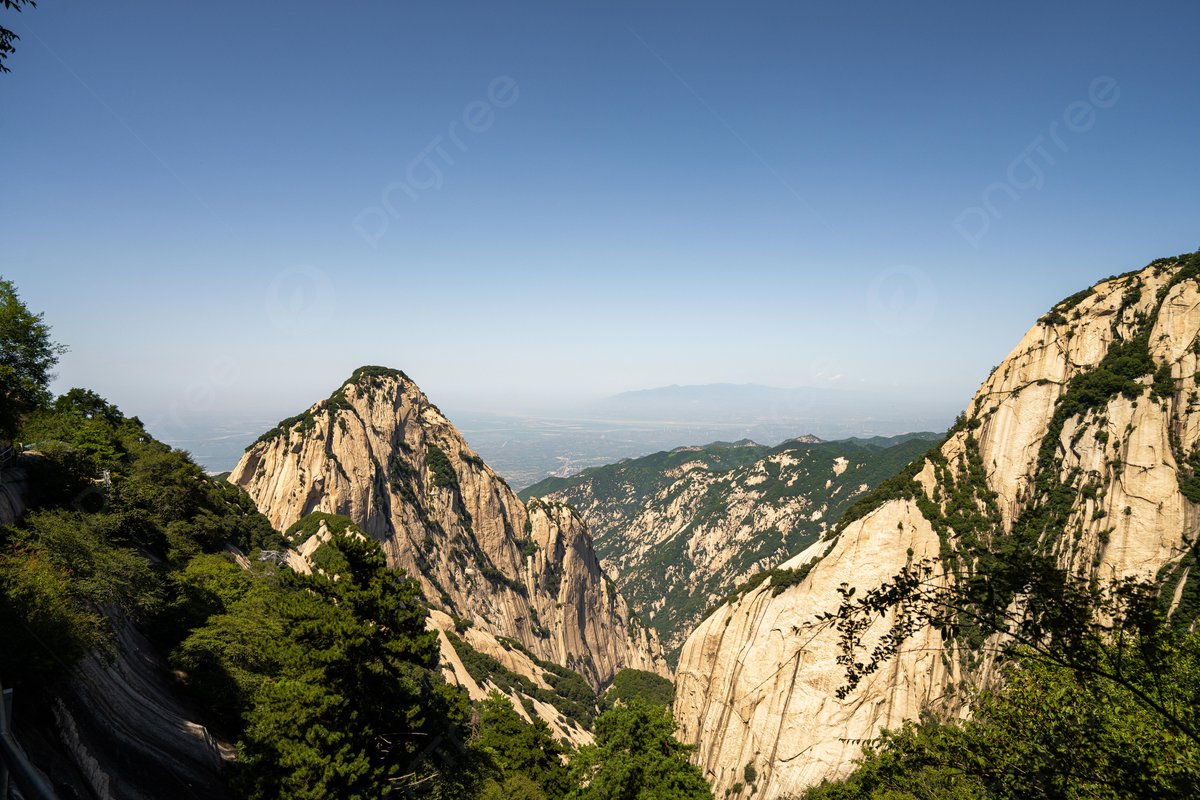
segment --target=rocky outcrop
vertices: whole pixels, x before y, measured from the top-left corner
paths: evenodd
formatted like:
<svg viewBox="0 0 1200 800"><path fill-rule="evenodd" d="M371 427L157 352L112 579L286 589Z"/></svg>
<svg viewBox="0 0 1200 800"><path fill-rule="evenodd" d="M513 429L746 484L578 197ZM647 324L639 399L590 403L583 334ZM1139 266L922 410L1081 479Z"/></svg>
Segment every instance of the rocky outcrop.
<svg viewBox="0 0 1200 800"><path fill-rule="evenodd" d="M110 609L107 617L115 635L113 653L94 652L88 655L52 702L48 713L35 720L22 713L23 694L18 690L14 698L14 730L35 764L44 771L60 797L92 797L98 800L157 800L162 797L231 799L224 767L235 759L235 747L218 739L197 721L197 714L182 698L172 673L155 649L126 617Z"/></svg>
<svg viewBox="0 0 1200 800"><path fill-rule="evenodd" d="M533 714L526 710L522 701L526 698L516 691L507 690L488 679L477 683L464 665L449 640L449 635L457 635L454 620L443 612L432 610L427 621L427 630L439 630L440 666L442 674L451 685L463 687L473 702L486 698L491 691L498 691L508 699L517 714L529 723L535 715L547 721L554 739L567 742L576 747L594 742L594 737L590 732L568 722L553 705L533 698L528 698L533 708ZM507 669L530 678L538 688L548 690L553 688L545 678L545 670L520 651L504 645L489 633L469 628L463 634L463 638L470 647L499 661Z"/></svg>
<svg viewBox="0 0 1200 800"><path fill-rule="evenodd" d="M0 469L0 526L10 525L16 522L28 507L33 487L33 475L36 471L41 455L34 453L23 453L10 464Z"/></svg>
<svg viewBox="0 0 1200 800"><path fill-rule="evenodd" d="M722 468L748 448L678 448L666 461L661 454L591 471L546 498L568 502L580 509L594 532L603 567L648 626L657 632L671 659L707 610L742 580L776 566L816 541L847 506L931 446L927 440L885 441L886 446L824 441L804 436L773 448L755 446L756 459ZM682 459L693 450L695 459Z"/></svg>
<svg viewBox="0 0 1200 800"><path fill-rule="evenodd" d="M968 409L968 422L941 444L942 468L931 457L914 464L919 491L944 510L950 471L971 461L980 467L997 506L987 516L992 536L1010 533L1046 496L1047 486L1069 501L1054 529L1045 528L1038 546L1076 574L1110 580L1131 576L1158 580L1177 614L1196 615L1199 592L1194 578L1200 490L1200 422L1197 375L1200 364L1200 257L1161 260L1138 272L1108 280L1057 305L1035 325L979 390ZM699 746L695 757L720 797L752 762L758 770L757 794L766 800L793 795L822 779L846 776L859 749L853 740L869 739L928 708L947 714L962 712L949 690L986 679L987 658L970 670L929 631L906 643L899 654L842 701L833 695L843 681L835 630L808 627L818 613L837 611L841 583L863 588L878 586L908 563L955 548L953 530L941 536L911 498L874 502L867 512L783 566L808 569L804 579L781 591L766 582L715 611L686 641L679 661L675 710L682 740ZM884 618L865 634L868 648L890 621ZM1081 401L1085 375L1104 377L1090 385L1098 391ZM1138 359L1136 368L1114 362L1117 355ZM1118 375L1131 372L1141 375L1131 383Z"/></svg>
<svg viewBox="0 0 1200 800"><path fill-rule="evenodd" d="M624 599L601 571L586 523L570 508L556 503L522 503L508 485L483 462L446 418L402 372L378 368L362 368L328 399L273 429L250 447L228 480L246 490L274 526L283 531L314 510L348 517L382 545L391 566L419 579L426 599L450 614L470 621L475 630L515 639L542 660L570 666L596 688L604 686L625 666L670 675L654 634L636 624Z"/></svg>

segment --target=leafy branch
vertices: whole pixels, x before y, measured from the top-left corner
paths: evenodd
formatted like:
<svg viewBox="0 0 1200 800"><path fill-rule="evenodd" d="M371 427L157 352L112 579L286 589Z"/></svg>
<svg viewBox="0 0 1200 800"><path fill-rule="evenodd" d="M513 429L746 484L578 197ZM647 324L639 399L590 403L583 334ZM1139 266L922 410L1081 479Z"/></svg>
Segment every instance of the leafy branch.
<svg viewBox="0 0 1200 800"><path fill-rule="evenodd" d="M1033 656L1083 676L1110 681L1130 693L1174 728L1200 746L1200 735L1189 718L1172 707L1155 676L1167 669L1174 637L1157 605L1157 590L1151 583L1127 577L1103 592L1095 582L1075 577L1044 556L1028 555L1018 560L995 560L991 575L938 571L938 558L907 565L882 585L862 593L844 582L838 589L843 599L836 612L817 615L819 627L831 627L839 632L838 664L845 669L845 682L835 693L840 700L850 695L862 681L900 653L904 644L926 627L938 631L945 643L960 643L967 629L977 629L996 642L995 652L1002 657ZM1140 664L1149 665L1156 690L1150 690L1128 670L1126 655L1130 647L1137 647ZM891 623L868 653L864 638L870 628L891 613Z"/></svg>

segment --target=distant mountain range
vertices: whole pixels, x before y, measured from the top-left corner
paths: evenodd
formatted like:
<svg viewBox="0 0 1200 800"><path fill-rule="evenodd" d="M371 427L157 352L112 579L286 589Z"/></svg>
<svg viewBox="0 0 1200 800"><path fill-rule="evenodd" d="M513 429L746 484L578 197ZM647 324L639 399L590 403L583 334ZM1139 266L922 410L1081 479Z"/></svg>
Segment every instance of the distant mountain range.
<svg viewBox="0 0 1200 800"><path fill-rule="evenodd" d="M676 385L621 393L601 400L588 408L591 413L618 419L635 419L716 421L781 418L802 419L893 418L897 416L929 416L953 412L946 403L946 408L875 392L863 392L832 388L800 387L789 389L751 384L716 383L700 385Z"/></svg>
<svg viewBox="0 0 1200 800"><path fill-rule="evenodd" d="M550 477L518 493L527 502L539 497L577 507L590 526L602 565L634 609L658 635L672 661L688 634L709 607L747 577L781 563L816 541L855 499L874 488L941 438L941 434L922 432L894 437L827 442L805 435L770 448L751 441L717 442L701 447L683 447L584 471L568 477Z"/></svg>

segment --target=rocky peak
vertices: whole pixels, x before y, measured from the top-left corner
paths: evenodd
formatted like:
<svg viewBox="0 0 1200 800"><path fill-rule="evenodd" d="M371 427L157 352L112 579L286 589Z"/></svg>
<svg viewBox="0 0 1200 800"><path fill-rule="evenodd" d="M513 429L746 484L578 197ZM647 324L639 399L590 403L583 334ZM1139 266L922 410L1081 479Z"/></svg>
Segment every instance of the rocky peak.
<svg viewBox="0 0 1200 800"><path fill-rule="evenodd" d="M738 593L697 628L685 643L678 666L676 711L682 740L699 746L696 757L718 794L738 781L745 763L756 764L762 800L797 794L822 779L848 775L860 741L931 708L948 715L963 712L948 688L977 686L988 677L988 657L962 659L929 630L910 640L885 669L870 676L842 701L833 694L843 681L836 631L805 629L818 613L837 611L843 582L866 590L887 580L913 559L955 557L962 535L987 538L1021 534L1074 573L1104 581L1133 577L1156 579L1177 621L1190 622L1200 610L1200 589L1194 576L1200 504L1200 253L1152 262L1147 268L1103 281L1053 306L980 388L959 427L933 452L914 461L888 488L854 505L831 533L784 565L793 580L761 583ZM967 498L978 514L957 514L948 504L951 493ZM865 633L866 643L881 634L885 621Z"/></svg>
<svg viewBox="0 0 1200 800"><path fill-rule="evenodd" d="M435 606L489 634L514 639L539 658L576 669L594 687L605 686L622 667L634 667L670 676L655 638L632 619L626 603L602 575L586 525L570 507L532 502L528 510L506 483L473 452L458 431L402 371L363 366L327 399L268 431L248 449L228 480L245 489L276 528L283 530L315 511L344 516L381 544L391 566L419 579L425 595Z"/></svg>

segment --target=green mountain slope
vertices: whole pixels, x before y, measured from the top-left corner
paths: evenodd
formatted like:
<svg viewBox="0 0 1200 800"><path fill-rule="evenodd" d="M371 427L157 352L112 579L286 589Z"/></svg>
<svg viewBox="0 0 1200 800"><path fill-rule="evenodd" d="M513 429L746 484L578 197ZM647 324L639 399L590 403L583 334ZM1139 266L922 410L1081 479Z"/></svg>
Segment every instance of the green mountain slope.
<svg viewBox="0 0 1200 800"><path fill-rule="evenodd" d="M750 444L732 448L724 444L658 454L590 470L567 479L551 479L527 490L531 494L550 488L547 498L574 505L590 524L600 561L645 623L657 631L671 659L709 605L746 577L775 566L808 546L857 499L930 447L937 435L929 433L879 440L889 445L795 440L770 448Z"/></svg>

